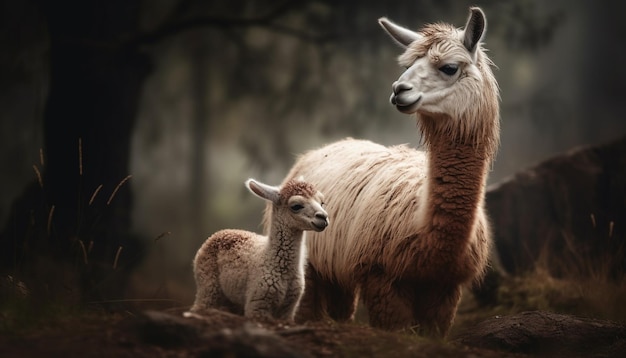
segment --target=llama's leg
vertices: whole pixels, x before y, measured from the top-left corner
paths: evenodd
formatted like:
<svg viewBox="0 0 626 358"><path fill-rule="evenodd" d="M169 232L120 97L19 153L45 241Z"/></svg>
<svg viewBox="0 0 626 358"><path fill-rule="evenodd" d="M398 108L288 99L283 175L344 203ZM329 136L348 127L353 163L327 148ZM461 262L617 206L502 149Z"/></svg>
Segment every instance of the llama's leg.
<svg viewBox="0 0 626 358"><path fill-rule="evenodd" d="M461 296L461 288L457 286L445 287L430 285L425 285L415 290L414 311L413 319L415 323L419 323L419 331L422 335L434 337L445 337L447 334L453 322Z"/></svg>
<svg viewBox="0 0 626 358"><path fill-rule="evenodd" d="M326 302L326 309L330 318L336 321L341 322L349 321L353 320L355 314L358 301L357 292L355 288L347 289L337 284L330 282L326 282L324 290Z"/></svg>
<svg viewBox="0 0 626 358"><path fill-rule="evenodd" d="M448 332L453 321L460 298L460 287L452 286L444 286L432 283L428 284L408 280L400 281L387 277L383 274L372 271L368 276L361 290L363 299L368 309L372 326L388 330L407 329L415 330L421 335L432 337L445 337Z"/></svg>
<svg viewBox="0 0 626 358"><path fill-rule="evenodd" d="M356 289L347 289L337 284L324 279L316 269L309 263L306 273L305 290L296 315L296 321L300 322L321 320L329 317L338 321L347 321L353 319L356 308Z"/></svg>
<svg viewBox="0 0 626 358"><path fill-rule="evenodd" d="M364 304L368 310L370 326L388 330L394 330L412 327L413 303L411 299L411 295L395 286L393 279L388 277L383 274L372 271L367 276L361 290L361 294Z"/></svg>
<svg viewBox="0 0 626 358"><path fill-rule="evenodd" d="M304 294L301 300L300 305L296 313L296 322L314 321L318 321L324 318L325 314L325 307L323 307L320 286L322 283L321 278L315 269L309 264L307 267L305 275L305 287Z"/></svg>

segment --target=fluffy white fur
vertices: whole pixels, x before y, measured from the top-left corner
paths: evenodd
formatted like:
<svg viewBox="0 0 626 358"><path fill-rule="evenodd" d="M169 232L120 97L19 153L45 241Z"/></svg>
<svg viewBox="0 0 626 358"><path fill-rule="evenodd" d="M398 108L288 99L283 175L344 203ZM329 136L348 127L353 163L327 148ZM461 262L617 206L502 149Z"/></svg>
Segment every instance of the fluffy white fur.
<svg viewBox="0 0 626 358"><path fill-rule="evenodd" d="M256 195L270 202L272 207L272 214L269 236L264 236L251 232L231 229L219 231L207 239L198 251L193 262L194 273L197 291L194 304L186 316L200 315L210 308L220 309L254 318L292 320L304 290L304 269L306 258L304 230L323 231L328 224L328 216L323 207L323 196L308 183L301 180L291 180L279 188L266 185L250 179L246 183L248 189Z"/></svg>
<svg viewBox="0 0 626 358"><path fill-rule="evenodd" d="M306 292L298 315L300 320L330 317L339 320L352 319L359 294L368 310L371 324L384 329L416 328L425 334L444 337L453 321L463 285L480 279L486 266L491 239L490 230L484 207L484 193L487 175L499 142L499 100L498 87L490 68L491 64L480 43L486 27L486 18L480 9L472 8L464 31L443 23L427 25L417 33L383 19L379 23L406 51L398 60L406 70L392 86L391 102L402 112L416 115L427 152L417 151L406 146L385 147L368 141L346 139L306 153L299 158L285 180L303 175L330 198L327 209L337 223L323 233L312 235L308 243L310 264L307 271Z"/></svg>

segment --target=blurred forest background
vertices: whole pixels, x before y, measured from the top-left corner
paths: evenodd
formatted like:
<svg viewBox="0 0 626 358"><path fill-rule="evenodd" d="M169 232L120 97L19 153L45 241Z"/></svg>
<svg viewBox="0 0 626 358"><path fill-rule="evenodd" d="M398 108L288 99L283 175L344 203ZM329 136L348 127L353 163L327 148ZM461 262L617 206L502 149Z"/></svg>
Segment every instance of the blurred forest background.
<svg viewBox="0 0 626 358"><path fill-rule="evenodd" d="M3 231L3 269L14 273L24 271L29 258L24 247L46 247L37 241L58 242L63 247L53 260L67 261L69 267L93 265L78 275L95 273L95 263L109 267L127 265L130 291L89 295L93 298L172 298L189 305L194 290L190 264L197 248L212 232L229 226L259 231L263 203L245 191L243 183L249 176L278 185L298 153L347 136L365 138L388 145L406 143L419 148L420 138L413 118L397 112L388 102L391 84L401 72L394 59L402 52L379 28L376 19L384 15L398 23L416 29L426 22L443 21L463 26L470 5L480 5L486 13L489 25L484 42L498 68L494 70L501 89L502 144L489 180L492 184L534 163L575 146L604 142L626 134L626 123L621 114L626 76L623 42L617 28L626 5L605 1L486 0L482 1L339 1L317 0L291 1L235 0L218 2L195 0L129 0L93 1L1 0L0 111L0 227ZM100 269L101 280L112 272Z"/></svg>

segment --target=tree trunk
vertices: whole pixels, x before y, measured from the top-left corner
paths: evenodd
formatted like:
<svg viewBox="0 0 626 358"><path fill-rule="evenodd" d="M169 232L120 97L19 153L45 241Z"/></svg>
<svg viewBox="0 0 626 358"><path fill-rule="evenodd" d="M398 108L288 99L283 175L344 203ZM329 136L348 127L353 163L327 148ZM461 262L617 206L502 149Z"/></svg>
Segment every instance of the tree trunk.
<svg viewBox="0 0 626 358"><path fill-rule="evenodd" d="M33 277L44 277L32 267L39 265L39 270L49 270L41 265L41 257L46 257L47 265L56 268L66 266L76 278L74 282L81 299L100 299L121 294L127 274L125 269L137 263L139 251L137 241L130 236L130 216L132 200L129 183L125 183L115 192L116 188L129 174L129 147L143 83L149 68L147 59L134 48L121 46L122 38L137 33L139 21L139 1L125 0L92 1L68 0L50 2L43 0L42 7L48 24L50 44L50 87L44 115L44 147L43 185L41 189L29 191L14 208L8 227L1 239L12 249L3 265L32 278L34 285L46 286L49 291L54 283L42 278L38 283ZM57 282L58 286L69 282Z"/></svg>
<svg viewBox="0 0 626 358"><path fill-rule="evenodd" d="M192 53L193 62L192 65L194 76L192 83L192 87L194 99L194 111L192 119L192 132L190 135L192 143L192 150L191 157L192 161L191 170L191 182L189 194L192 211L190 217L195 225L193 226L192 235L197 238L205 235L205 229L202 224L205 220L206 205L207 197L206 189L211 187L209 181L210 177L205 175L205 168L209 167L208 158L205 154L205 146L209 113L207 99L208 86L209 50L201 37L205 33L199 32L196 36L194 49Z"/></svg>

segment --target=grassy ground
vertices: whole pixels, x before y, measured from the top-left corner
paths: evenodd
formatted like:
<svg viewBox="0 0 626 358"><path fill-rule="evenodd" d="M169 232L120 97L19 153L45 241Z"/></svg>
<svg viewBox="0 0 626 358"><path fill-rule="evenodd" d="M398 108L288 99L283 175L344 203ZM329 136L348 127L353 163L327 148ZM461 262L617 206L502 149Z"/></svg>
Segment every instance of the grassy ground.
<svg viewBox="0 0 626 358"><path fill-rule="evenodd" d="M371 356L375 357L436 356L447 357L468 356L499 357L504 353L461 346L452 342L455 336L469 330L478 323L495 316L504 316L531 310L540 310L606 319L626 324L626 286L621 282L609 282L597 279L557 279L540 270L525 275L505 278L498 292L498 304L488 307L480 307L469 293L465 293L448 341L436 341L418 337L407 332L384 332L373 329L363 323L339 324L332 322L321 322L304 326L295 331L284 330L283 326L264 326L299 348L300 354L319 357L330 356L344 357ZM62 354L81 354L91 356L132 356L137 357L160 356L195 356L210 352L216 347L204 340L168 347L142 338L142 308L154 308L154 302L130 301L117 302L115 306L95 304L80 307L42 302L35 302L28 298L5 300L0 307L0 350L9 354L4 356L36 356ZM244 322L239 318L225 316L209 325L209 329L217 336L225 329L231 329ZM182 307L172 307L161 311L174 313L179 318ZM225 338L221 337L215 344L223 344Z"/></svg>

